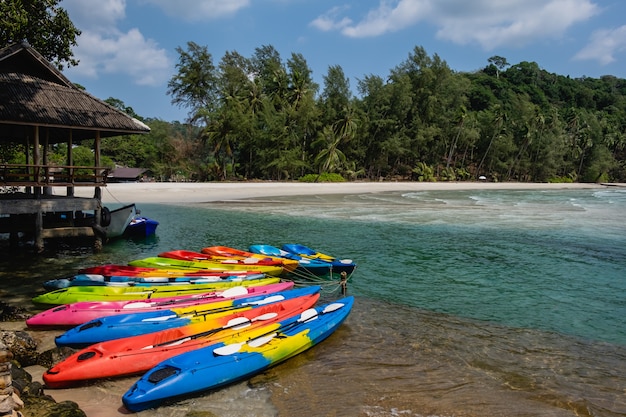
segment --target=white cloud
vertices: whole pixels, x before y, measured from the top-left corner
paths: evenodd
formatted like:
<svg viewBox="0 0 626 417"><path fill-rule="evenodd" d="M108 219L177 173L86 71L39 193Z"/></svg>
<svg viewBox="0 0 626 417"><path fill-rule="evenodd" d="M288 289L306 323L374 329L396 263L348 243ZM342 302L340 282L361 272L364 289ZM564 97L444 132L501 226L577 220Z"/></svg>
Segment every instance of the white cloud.
<svg viewBox="0 0 626 417"><path fill-rule="evenodd" d="M171 72L172 65L164 49L159 47L153 39L146 39L138 29L134 28L124 32L117 28L118 22L125 17L126 0L101 0L87 3L83 0L64 0L61 6L67 10L73 22L82 32L73 51L75 56L79 61L79 65L65 70L69 75L74 74L90 78L97 78L104 74L119 74L129 76L135 84L153 86L162 85L168 78Z"/></svg>
<svg viewBox="0 0 626 417"><path fill-rule="evenodd" d="M579 60L597 60L600 64L605 65L609 64L615 61L615 54L626 50L626 25L613 30L599 30L593 34L589 43L575 55L574 59Z"/></svg>
<svg viewBox="0 0 626 417"><path fill-rule="evenodd" d="M382 0L378 8L369 12L365 18L360 22L353 26L344 27L341 32L346 36L358 38L362 37L377 36L389 32L398 31L410 26L427 17L431 11L432 6L430 0L401 0L397 2L393 1ZM397 3L394 8L393 3Z"/></svg>
<svg viewBox="0 0 626 417"><path fill-rule="evenodd" d="M588 0L517 0L504 3L495 0L478 2L467 14L462 15L447 13L443 10L439 9L433 19L439 27L437 37L459 44L478 43L487 51L502 46L522 46L541 39L562 37L567 30L575 24L587 20L598 12L598 7Z"/></svg>
<svg viewBox="0 0 626 417"><path fill-rule="evenodd" d="M423 22L437 26L437 37L458 44L477 43L487 50L502 46L521 46L540 39L561 37L574 24L587 20L599 12L599 8L590 0L444 0L380 0L378 8L370 10L368 14L359 21L353 24L351 19L344 17L334 9L315 20L325 24L314 25L322 30L340 30L344 35L357 38L377 36L411 27Z"/></svg>
<svg viewBox="0 0 626 417"><path fill-rule="evenodd" d="M142 0L143 3L151 4L160 8L169 16L180 18L189 21L198 21L232 15L238 11L250 5L250 0Z"/></svg>
<svg viewBox="0 0 626 417"><path fill-rule="evenodd" d="M73 23L81 30L105 32L115 27L116 23L125 17L126 0L108 0L96 1L74 0L62 0L60 6L67 10Z"/></svg>
<svg viewBox="0 0 626 417"><path fill-rule="evenodd" d="M339 7L334 7L324 14L313 20L309 25L323 31L328 32L326 31L340 30L351 25L352 24L352 20L346 17L340 19L339 15L349 7Z"/></svg>

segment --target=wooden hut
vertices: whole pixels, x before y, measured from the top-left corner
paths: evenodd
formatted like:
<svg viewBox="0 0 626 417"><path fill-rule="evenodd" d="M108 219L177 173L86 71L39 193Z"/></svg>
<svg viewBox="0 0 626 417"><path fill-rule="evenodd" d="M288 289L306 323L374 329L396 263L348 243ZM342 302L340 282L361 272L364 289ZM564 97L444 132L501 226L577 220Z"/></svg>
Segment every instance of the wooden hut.
<svg viewBox="0 0 626 417"><path fill-rule="evenodd" d="M146 125L87 93L69 81L60 71L25 42L0 49L0 146L20 146L24 151L23 163L9 163L0 157L0 233L9 234L13 241L20 234L33 234L36 251L42 251L45 238L84 237L94 237L97 249L105 238L101 224L103 209L101 201L101 187L105 187L108 170L100 165L100 144L102 138L130 134L148 133L150 129ZM93 139L93 166L74 166L72 158L72 145L86 139ZM67 143L67 160L64 165L55 165L48 162L48 151L50 144ZM74 187L94 187L93 198L74 198ZM89 222L85 222L85 213L91 213Z"/></svg>

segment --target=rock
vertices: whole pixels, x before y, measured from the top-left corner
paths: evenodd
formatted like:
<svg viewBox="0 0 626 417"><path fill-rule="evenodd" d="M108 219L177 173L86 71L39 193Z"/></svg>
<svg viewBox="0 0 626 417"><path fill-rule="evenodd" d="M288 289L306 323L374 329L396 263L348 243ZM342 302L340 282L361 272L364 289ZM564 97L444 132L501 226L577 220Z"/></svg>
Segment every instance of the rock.
<svg viewBox="0 0 626 417"><path fill-rule="evenodd" d="M10 305L0 301L0 322L11 321L23 321L30 317L30 314L24 309L20 307Z"/></svg>
<svg viewBox="0 0 626 417"><path fill-rule="evenodd" d="M52 397L46 396L26 396L23 398L25 414L26 412L29 417L47 417L51 416L60 417L86 417L86 415L75 402L67 401L56 403Z"/></svg>
<svg viewBox="0 0 626 417"><path fill-rule="evenodd" d="M10 352L12 352L14 360L18 362L22 367L36 364L39 354L37 351L37 345L34 339L27 332L21 331L0 331L0 342L4 344Z"/></svg>
<svg viewBox="0 0 626 417"><path fill-rule="evenodd" d="M46 368L50 368L65 359L77 351L73 349L68 347L61 347L57 348L50 349L40 354L37 360L37 364Z"/></svg>

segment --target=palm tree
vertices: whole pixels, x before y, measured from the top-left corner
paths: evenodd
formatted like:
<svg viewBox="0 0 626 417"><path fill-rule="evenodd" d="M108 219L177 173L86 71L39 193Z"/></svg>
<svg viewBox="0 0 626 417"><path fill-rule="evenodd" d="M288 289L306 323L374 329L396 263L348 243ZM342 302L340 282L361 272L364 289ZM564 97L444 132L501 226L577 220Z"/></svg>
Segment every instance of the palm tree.
<svg viewBox="0 0 626 417"><path fill-rule="evenodd" d="M330 126L326 126L320 134L319 138L316 142L316 144L323 144L324 146L322 150L318 154L315 159L316 164L318 164L320 168L320 173L331 173L336 171L341 168L346 161L346 157L338 147L342 141L343 137L335 134L334 130Z"/></svg>

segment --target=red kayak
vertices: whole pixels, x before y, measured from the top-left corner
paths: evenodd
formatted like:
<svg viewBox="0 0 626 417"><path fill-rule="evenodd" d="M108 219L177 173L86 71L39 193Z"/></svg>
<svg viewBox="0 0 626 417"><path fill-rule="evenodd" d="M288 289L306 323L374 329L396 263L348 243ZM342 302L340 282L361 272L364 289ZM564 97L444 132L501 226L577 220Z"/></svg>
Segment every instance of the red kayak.
<svg viewBox="0 0 626 417"><path fill-rule="evenodd" d="M180 354L219 342L233 342L245 339L248 331L301 313L314 305L319 298L319 287L307 287L309 288L290 291L303 291L306 295L266 304L229 315L182 327L94 344L77 352L51 368L43 374L43 380L49 388L64 388L86 380L134 374L147 371L164 360Z"/></svg>

